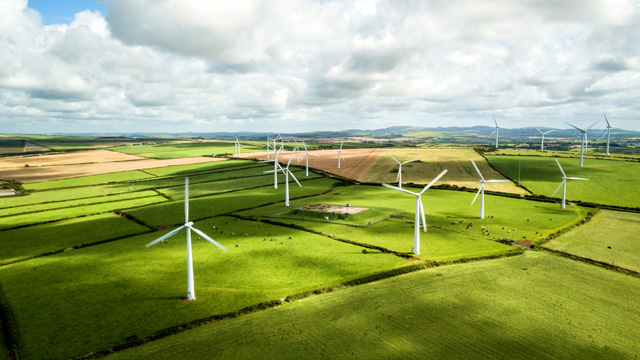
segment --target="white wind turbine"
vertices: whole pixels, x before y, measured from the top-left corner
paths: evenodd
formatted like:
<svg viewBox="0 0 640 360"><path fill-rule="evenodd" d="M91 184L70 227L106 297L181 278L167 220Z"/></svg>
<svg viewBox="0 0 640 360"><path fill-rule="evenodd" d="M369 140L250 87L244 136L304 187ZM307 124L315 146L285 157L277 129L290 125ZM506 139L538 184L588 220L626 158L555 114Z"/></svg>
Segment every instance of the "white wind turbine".
<svg viewBox="0 0 640 360"><path fill-rule="evenodd" d="M262 147L266 147L267 153L267 160L271 159L270 158L270 150L272 147L270 137L268 136L267 138L266 145L260 146ZM275 149L274 150L275 152Z"/></svg>
<svg viewBox="0 0 640 360"><path fill-rule="evenodd" d="M480 214L479 218L484 220L484 191L485 183L490 183L509 182L509 180L485 180L475 163L472 159L470 159L474 167L481 179L480 181L481 185L480 188L471 203L472 206L480 193L481 195Z"/></svg>
<svg viewBox="0 0 640 360"><path fill-rule="evenodd" d="M552 195L553 196L559 191L561 187L563 188L563 192L562 199L561 208L565 210L566 194L566 181L569 180L584 180L582 181L590 180L585 178L567 177L560 164L558 160L556 159L555 159L563 175L563 179L561 183L557 189Z"/></svg>
<svg viewBox="0 0 640 360"><path fill-rule="evenodd" d="M496 143L495 148L497 149L499 146L499 129L510 129L498 126L498 125L494 115L493 117L495 125L495 130L491 133L490 137L491 136L495 133L496 137Z"/></svg>
<svg viewBox="0 0 640 360"><path fill-rule="evenodd" d="M289 198L289 175L291 175L297 184L301 187L301 185L297 179L289 169L289 167L293 157L293 150L290 157L286 168L282 168L278 162L277 161L275 162L277 166L278 169L266 171L263 173L270 173L272 172L277 173L277 171L281 171L286 174L285 175L286 179L285 184L286 185L285 190L285 206L289 206L290 205Z"/></svg>
<svg viewBox="0 0 640 360"><path fill-rule="evenodd" d="M300 147L295 138L294 136L293 139L293 140L295 144L295 148L294 151L296 152L297 160L298 164L300 162L299 153L299 149Z"/></svg>
<svg viewBox="0 0 640 360"><path fill-rule="evenodd" d="M554 131L556 130L554 129L544 132L539 129L536 128L537 131L540 132L542 138L541 141L541 150L544 150L544 139L545 135Z"/></svg>
<svg viewBox="0 0 640 360"><path fill-rule="evenodd" d="M588 127L584 129L579 128L571 124L564 122L568 125L580 131L581 135L581 146L580 167L584 166L583 165L583 156L587 149L587 131L590 129L600 121L597 121Z"/></svg>
<svg viewBox="0 0 640 360"><path fill-rule="evenodd" d="M184 228L186 228L187 252L187 265L188 279L187 300L195 300L194 280L193 271L192 251L191 242L191 231L193 231L213 244L222 250L226 252L226 248L211 238L201 231L191 226L194 224L189 221L188 190L188 176L185 180L185 224L177 228L155 240L145 245L148 248L174 235Z"/></svg>
<svg viewBox="0 0 640 360"><path fill-rule="evenodd" d="M384 186L391 189L400 191L409 194L416 196L415 220L414 233L414 242L413 253L420 256L420 235L419 231L420 227L420 219L421 217L425 233L427 231L427 227L426 223L424 210L423 205L421 199L421 195L428 189L445 174L449 171L445 169L424 188L421 192L417 193L412 192L401 188L386 184L381 184Z"/></svg>
<svg viewBox="0 0 640 360"><path fill-rule="evenodd" d="M399 167L399 168L396 180L398 183L398 187L401 188L402 188L402 165L415 161L419 160L418 159L414 159L403 162L402 163L389 154L387 153L388 156L391 157L394 161L398 163Z"/></svg>
<svg viewBox="0 0 640 360"><path fill-rule="evenodd" d="M241 143L240 145L239 140L237 136L234 145L236 157L240 157L240 151Z"/></svg>
<svg viewBox="0 0 640 360"><path fill-rule="evenodd" d="M274 147L274 159L273 160L269 160L257 161L260 163L264 163L273 162L274 164L274 171L273 169L274 177L274 188L276 189L278 188L277 183L278 185L277 173L276 169L277 170L279 165L278 160L278 156L280 151ZM275 140L274 142L274 146L275 146Z"/></svg>
<svg viewBox="0 0 640 360"><path fill-rule="evenodd" d="M304 140L303 139L303 144L305 152L305 154L302 160L306 160L306 174L305 176L309 177L309 170L308 172L309 166L309 155L320 157L320 156L315 154L309 153ZM297 162L300 163L300 161Z"/></svg>
<svg viewBox="0 0 640 360"><path fill-rule="evenodd" d="M603 115L607 124L607 130L606 132L607 138L606 155L610 155L609 152L610 137L611 129L616 127L610 125L610 124L604 112L603 111ZM603 136L604 138L604 135Z"/></svg>
<svg viewBox="0 0 640 360"><path fill-rule="evenodd" d="M345 160L341 153L344 141L344 139L341 143L340 149L338 151L337 149L338 155L338 168L340 168L341 160L342 157L342 160Z"/></svg>

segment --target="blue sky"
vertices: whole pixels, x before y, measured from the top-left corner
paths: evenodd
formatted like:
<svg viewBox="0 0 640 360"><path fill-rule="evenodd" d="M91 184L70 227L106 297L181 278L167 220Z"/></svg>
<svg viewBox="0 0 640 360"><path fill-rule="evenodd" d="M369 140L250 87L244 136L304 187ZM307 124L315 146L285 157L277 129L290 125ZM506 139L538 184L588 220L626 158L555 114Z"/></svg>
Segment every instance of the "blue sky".
<svg viewBox="0 0 640 360"><path fill-rule="evenodd" d="M321 130L372 129L394 126L493 126L493 115L504 128L537 127L568 128L565 122L585 127L600 119L595 129L604 128L603 110L614 126L640 131L640 0L455 0L398 1L394 0L288 0L273 2L261 0L161 0L49 1L0 0L0 131L8 133L244 131L301 132Z"/></svg>
<svg viewBox="0 0 640 360"><path fill-rule="evenodd" d="M103 14L105 13L105 4L90 0L29 0L28 5L29 7L38 11L42 16L43 23L47 25L63 23L69 24L73 19L75 14L84 10L99 11Z"/></svg>

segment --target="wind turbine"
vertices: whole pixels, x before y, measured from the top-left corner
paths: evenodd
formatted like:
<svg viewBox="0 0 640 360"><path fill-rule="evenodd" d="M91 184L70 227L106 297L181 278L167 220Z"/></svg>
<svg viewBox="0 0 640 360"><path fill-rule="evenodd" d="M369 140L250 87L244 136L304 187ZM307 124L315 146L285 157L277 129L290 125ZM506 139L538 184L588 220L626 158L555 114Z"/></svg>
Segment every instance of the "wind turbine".
<svg viewBox="0 0 640 360"><path fill-rule="evenodd" d="M297 160L298 164L300 162L299 153L299 144L298 144L296 139L294 138L296 137L293 137L293 141L294 141L296 147L295 147L294 151L296 152Z"/></svg>
<svg viewBox="0 0 640 360"><path fill-rule="evenodd" d="M495 130L491 133L490 137L491 136L495 133L496 137L496 143L495 148L497 149L499 146L499 129L509 129L507 128L506 128L498 126L498 125L494 115L493 117L495 125Z"/></svg>
<svg viewBox="0 0 640 360"><path fill-rule="evenodd" d="M278 160L279 150L275 149L274 152L274 159L272 160L267 160L259 161L257 162L262 163L273 162L274 164L274 171L273 169L274 175L274 188L276 189L278 188L277 183L278 185L277 173L276 169L277 170L279 165Z"/></svg>
<svg viewBox="0 0 640 360"><path fill-rule="evenodd" d="M607 132L606 130L607 140L606 155L610 155L609 153L610 135L611 129L616 127L611 126L604 112L603 111L603 115L607 124ZM604 138L604 135L603 136Z"/></svg>
<svg viewBox="0 0 640 360"><path fill-rule="evenodd" d="M580 167L584 166L583 165L583 156L587 149L587 131L593 127L593 126L599 122L598 120L588 127L584 129L579 128L571 124L564 122L568 125L580 131L581 135L581 150L580 163Z"/></svg>
<svg viewBox="0 0 640 360"><path fill-rule="evenodd" d="M551 195L553 196L559 191L562 186L563 190L563 193L561 207L563 209L565 209L566 189L566 180L584 180L582 181L590 180L585 178L567 177L560 164L558 160L556 159L555 159L563 175L563 179L561 183L554 193Z"/></svg>
<svg viewBox="0 0 640 360"><path fill-rule="evenodd" d="M309 155L320 157L320 156L315 154L309 153L304 140L303 139L303 144L305 152L305 154L302 160L306 160L306 175L308 178L309 174L308 170L309 168ZM297 162L300 163L300 161Z"/></svg>
<svg viewBox="0 0 640 360"><path fill-rule="evenodd" d="M393 159L394 161L398 163L399 167L399 168L396 180L398 183L398 187L401 188L402 188L402 165L405 164L415 161L419 160L418 159L414 159L406 161L401 163L396 159L394 157L387 153L387 155Z"/></svg>
<svg viewBox="0 0 640 360"><path fill-rule="evenodd" d="M544 150L544 139L545 135L551 132L555 131L555 129L554 129L544 132L543 133L540 129L536 128L537 131L539 131L542 137L541 144L541 150Z"/></svg>
<svg viewBox="0 0 640 360"><path fill-rule="evenodd" d="M282 168L278 162L277 161L275 162L277 166L278 169L266 171L263 173L270 173L272 172L277 173L277 171L281 171L285 173L286 180L285 182L286 186L285 191L285 206L289 206L290 205L289 198L289 175L291 175L298 185L301 187L301 185L297 179L289 169L290 164L292 160L295 149L292 152L290 157L286 168Z"/></svg>
<svg viewBox="0 0 640 360"><path fill-rule="evenodd" d="M426 223L424 210L423 205L421 199L421 195L428 189L445 174L449 170L445 169L424 188L421 192L417 193L412 192L405 189L382 183L382 185L388 188L399 191L416 196L415 220L414 233L414 242L413 253L420 256L420 235L419 231L420 227L420 218L422 218L422 223L424 228L424 232L428 231Z"/></svg>
<svg viewBox="0 0 640 360"><path fill-rule="evenodd" d="M340 149L338 151L337 149L338 155L338 168L340 168L340 163L341 157L343 161L344 160L346 160L342 156L341 153L344 141L344 139L341 143Z"/></svg>
<svg viewBox="0 0 640 360"><path fill-rule="evenodd" d="M266 145L260 146L262 147L266 147L267 153L267 160L271 159L270 158L270 151L271 147L272 147L270 143L271 141L269 135L267 138ZM275 149L274 150L275 152Z"/></svg>
<svg viewBox="0 0 640 360"><path fill-rule="evenodd" d="M471 203L472 206L480 193L481 195L480 215L479 217L480 219L484 219L484 191L485 183L490 183L509 182L509 180L485 180L474 161L470 159L472 164L477 172L481 179L480 181L481 185L479 190Z"/></svg>
<svg viewBox="0 0 640 360"><path fill-rule="evenodd" d="M237 157L240 157L240 150L241 144L239 142L238 137L236 137L234 148L235 148L235 153Z"/></svg>
<svg viewBox="0 0 640 360"><path fill-rule="evenodd" d="M188 177L185 177L185 224L177 228L155 240L145 245L148 248L174 235L184 228L186 228L187 250L187 265L188 279L187 300L195 300L194 280L193 271L192 251L191 242L191 231L193 231L213 244L222 250L226 252L226 248L211 238L201 231L191 226L194 224L189 221L188 191Z"/></svg>

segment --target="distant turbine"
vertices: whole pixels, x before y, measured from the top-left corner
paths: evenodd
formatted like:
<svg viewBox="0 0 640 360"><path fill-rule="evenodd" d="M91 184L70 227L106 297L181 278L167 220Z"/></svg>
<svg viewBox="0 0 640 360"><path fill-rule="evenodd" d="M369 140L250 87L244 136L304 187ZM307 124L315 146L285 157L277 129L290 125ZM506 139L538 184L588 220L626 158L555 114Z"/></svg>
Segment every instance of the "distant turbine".
<svg viewBox="0 0 640 360"><path fill-rule="evenodd" d="M552 195L553 196L559 191L561 187L563 188L563 192L562 199L561 208L565 210L566 194L566 180L584 180L582 181L590 180L585 178L567 177L560 164L558 160L556 159L555 159L563 175L563 179L561 183L557 189Z"/></svg>
<svg viewBox="0 0 640 360"><path fill-rule="evenodd" d="M293 157L293 153L296 150L295 147L291 154L286 168L282 168L278 162L276 161L277 166L279 169L267 171L263 172L266 173L270 173L272 172L277 173L277 171L281 171L286 174L285 175L286 179L285 184L286 185L285 190L285 206L289 206L290 205L289 198L289 175L291 175L297 184L301 187L301 185L297 179L289 169L289 167Z"/></svg>
<svg viewBox="0 0 640 360"><path fill-rule="evenodd" d="M226 252L226 248L209 237L204 233L196 228L192 227L193 223L189 221L188 191L188 176L185 180L185 200L184 204L185 208L185 224L174 230L147 244L146 245L147 248L152 246L174 235L184 228L186 228L187 250L187 259L188 281L187 300L195 300L194 280L193 271L192 251L191 242L191 237L190 232L193 231L213 244L222 250Z"/></svg>
<svg viewBox="0 0 640 360"><path fill-rule="evenodd" d="M401 188L386 184L381 184L384 186L391 189L399 191L416 196L415 220L414 233L414 242L413 253L419 256L420 252L420 235L419 231L420 227L420 218L422 218L422 223L424 228L424 232L428 231L426 223L424 210L423 205L421 199L421 195L428 189L445 174L448 170L445 169L424 188L421 192L417 193L412 192Z"/></svg>
<svg viewBox="0 0 640 360"><path fill-rule="evenodd" d="M387 155L393 159L394 161L398 163L399 167L399 168L396 180L398 183L398 187L401 188L402 188L402 165L415 161L419 160L418 159L414 159L406 161L401 163L396 159L394 157L387 153Z"/></svg>
<svg viewBox="0 0 640 360"><path fill-rule="evenodd" d="M305 176L309 177L309 171L308 173L309 167L309 155L320 157L320 156L315 154L309 153L304 140L303 139L303 144L305 152L305 154L302 160L306 160L306 174ZM298 163L300 162L299 160Z"/></svg>
<svg viewBox="0 0 640 360"><path fill-rule="evenodd" d="M337 150L338 154L338 168L340 168L340 163L342 157L342 161L343 160L345 160L342 156L341 153L344 141L344 139L342 142L339 150Z"/></svg>
<svg viewBox="0 0 640 360"><path fill-rule="evenodd" d="M234 143L235 153L237 157L240 157L240 152L241 144L239 142L238 137L236 137L235 144Z"/></svg>
<svg viewBox="0 0 640 360"><path fill-rule="evenodd" d="M499 129L510 129L498 126L498 125L494 115L493 117L495 125L495 130L491 133L490 137L491 136L495 133L496 137L496 143L495 148L497 149L499 146Z"/></svg>
<svg viewBox="0 0 640 360"><path fill-rule="evenodd" d="M271 141L269 135L267 138L266 145L260 147L266 147L267 153L267 160L271 159L270 158L270 150L272 146L271 145Z"/></svg>
<svg viewBox="0 0 640 360"><path fill-rule="evenodd" d="M296 140L294 136L293 139L294 142L297 150L295 150L296 152L297 160L298 164L300 162L299 153L299 147L300 149L299 145Z"/></svg>
<svg viewBox="0 0 640 360"><path fill-rule="evenodd" d="M540 132L542 138L541 141L541 150L544 150L544 139L545 135L551 132L555 131L555 129L550 130L545 132L543 132L539 129L536 128L536 130Z"/></svg>
<svg viewBox="0 0 640 360"><path fill-rule="evenodd" d="M597 121L588 127L584 129L579 128L571 124L564 122L568 125L580 131L581 135L581 150L580 163L580 167L584 166L583 165L583 156L587 149L587 131L590 129L600 121Z"/></svg>
<svg viewBox="0 0 640 360"><path fill-rule="evenodd" d="M610 155L609 151L610 137L610 133L612 128L617 128L615 127L610 125L606 116L603 111L603 115L607 124L607 130L606 132L607 138L606 155Z"/></svg>
<svg viewBox="0 0 640 360"><path fill-rule="evenodd" d="M470 159L474 167L481 179L480 181L481 185L476 195L471 203L472 206L480 193L481 195L480 215L479 217L480 219L484 219L484 191L485 183L509 182L509 180L485 180L475 163L472 159Z"/></svg>

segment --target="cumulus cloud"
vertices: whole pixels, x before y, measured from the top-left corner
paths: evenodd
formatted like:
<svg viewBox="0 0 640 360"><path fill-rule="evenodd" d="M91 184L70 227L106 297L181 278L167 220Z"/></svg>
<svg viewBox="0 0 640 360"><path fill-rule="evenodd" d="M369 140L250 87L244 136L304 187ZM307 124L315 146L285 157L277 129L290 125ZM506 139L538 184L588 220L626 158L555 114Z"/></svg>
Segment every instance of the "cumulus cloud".
<svg viewBox="0 0 640 360"><path fill-rule="evenodd" d="M639 129L637 98L640 92L640 0L534 0L517 2L501 0L491 2L431 0L427 1L357 0L333 1L301 0L241 0L236 2L187 0L111 0L106 15L86 10L77 14L70 24L43 25L39 12L29 8L26 0L0 0L0 123L6 131L237 131L251 123L251 130L304 131L332 128L365 128L399 125L445 126L490 123L490 114L502 116L512 126L562 126L562 120L593 119L604 109L620 126Z"/></svg>

